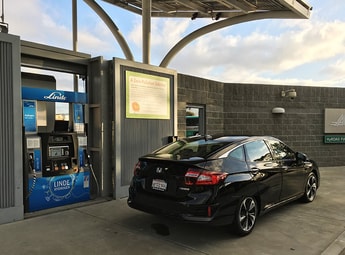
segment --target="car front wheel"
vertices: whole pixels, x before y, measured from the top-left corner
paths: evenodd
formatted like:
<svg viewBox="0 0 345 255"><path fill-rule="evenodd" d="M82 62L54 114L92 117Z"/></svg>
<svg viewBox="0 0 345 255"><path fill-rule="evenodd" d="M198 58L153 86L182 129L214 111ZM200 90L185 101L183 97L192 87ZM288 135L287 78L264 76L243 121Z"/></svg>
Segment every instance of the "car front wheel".
<svg viewBox="0 0 345 255"><path fill-rule="evenodd" d="M306 202L311 202L315 199L317 188L317 178L315 174L314 173L310 173L307 179L307 181L305 187L305 192L303 196L303 201Z"/></svg>
<svg viewBox="0 0 345 255"><path fill-rule="evenodd" d="M253 230L256 220L256 218L258 214L258 208L257 203L254 197L246 197L241 200L241 202L238 208L237 208L233 225L237 233L242 236L248 235Z"/></svg>

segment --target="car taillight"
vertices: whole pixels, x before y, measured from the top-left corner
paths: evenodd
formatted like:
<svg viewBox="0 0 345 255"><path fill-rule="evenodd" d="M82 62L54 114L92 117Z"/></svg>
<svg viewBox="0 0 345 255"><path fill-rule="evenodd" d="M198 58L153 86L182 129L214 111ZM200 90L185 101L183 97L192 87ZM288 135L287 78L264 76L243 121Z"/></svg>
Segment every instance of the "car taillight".
<svg viewBox="0 0 345 255"><path fill-rule="evenodd" d="M228 174L223 172L209 171L203 171L195 169L188 169L185 175L185 184L188 185L214 185L219 183L220 181L225 179Z"/></svg>

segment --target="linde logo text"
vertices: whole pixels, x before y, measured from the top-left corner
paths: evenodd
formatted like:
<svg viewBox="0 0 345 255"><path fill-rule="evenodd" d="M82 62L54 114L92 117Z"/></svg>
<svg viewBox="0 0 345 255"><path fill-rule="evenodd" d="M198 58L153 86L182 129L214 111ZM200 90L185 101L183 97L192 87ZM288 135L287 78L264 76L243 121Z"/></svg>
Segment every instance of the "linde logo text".
<svg viewBox="0 0 345 255"><path fill-rule="evenodd" d="M53 185L54 191L63 190L69 190L71 187L71 180L67 179L63 180L58 180L53 182Z"/></svg>
<svg viewBox="0 0 345 255"><path fill-rule="evenodd" d="M62 100L64 101L68 98L65 96L60 92L53 92L48 96L44 96L44 99L55 100Z"/></svg>

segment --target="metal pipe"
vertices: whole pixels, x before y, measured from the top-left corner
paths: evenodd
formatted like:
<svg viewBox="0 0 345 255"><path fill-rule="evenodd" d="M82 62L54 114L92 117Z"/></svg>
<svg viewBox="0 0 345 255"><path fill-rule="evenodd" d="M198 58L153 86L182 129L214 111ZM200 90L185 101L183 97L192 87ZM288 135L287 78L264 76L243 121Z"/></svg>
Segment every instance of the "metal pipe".
<svg viewBox="0 0 345 255"><path fill-rule="evenodd" d="M2 0L2 13L1 18L3 24L4 22L4 0Z"/></svg>
<svg viewBox="0 0 345 255"><path fill-rule="evenodd" d="M78 48L78 30L77 19L78 15L77 8L77 0L73 0L72 3L72 17L73 43L73 51L76 52L77 52ZM74 91L77 92L79 90L78 87L78 76L76 75L74 75L73 80L74 87ZM71 105L70 112L70 120L74 119L73 118L73 109Z"/></svg>
<svg viewBox="0 0 345 255"><path fill-rule="evenodd" d="M142 1L142 23L143 51L143 63L148 64L150 63L150 48L151 28L151 15L152 1L150 0L144 0L146 1Z"/></svg>
<svg viewBox="0 0 345 255"><path fill-rule="evenodd" d="M78 13L77 12L77 0L73 0L72 3L72 21L73 39L73 51L76 52L77 52L78 48L78 34L77 17Z"/></svg>

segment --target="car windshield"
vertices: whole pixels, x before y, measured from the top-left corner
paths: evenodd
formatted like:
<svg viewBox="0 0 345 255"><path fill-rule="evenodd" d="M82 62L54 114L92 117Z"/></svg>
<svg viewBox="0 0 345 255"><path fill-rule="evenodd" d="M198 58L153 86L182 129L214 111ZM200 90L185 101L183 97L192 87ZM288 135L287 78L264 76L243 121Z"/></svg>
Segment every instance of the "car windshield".
<svg viewBox="0 0 345 255"><path fill-rule="evenodd" d="M195 139L187 140L180 140L170 144L156 151L155 150L155 154L168 154L177 159L203 158L206 158L210 154L216 151L220 148L225 146L231 143L231 142L227 140L217 139L212 140L200 139L195 140Z"/></svg>

